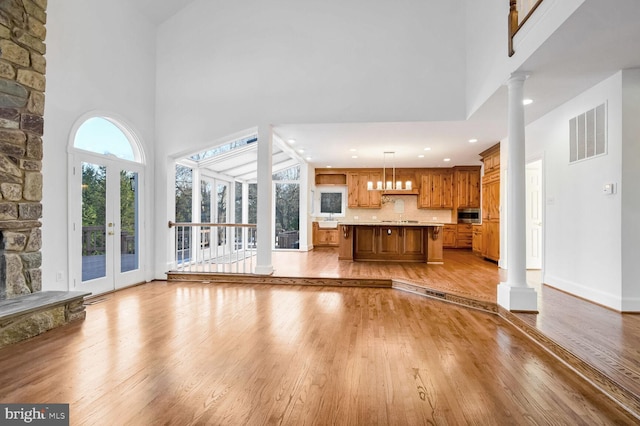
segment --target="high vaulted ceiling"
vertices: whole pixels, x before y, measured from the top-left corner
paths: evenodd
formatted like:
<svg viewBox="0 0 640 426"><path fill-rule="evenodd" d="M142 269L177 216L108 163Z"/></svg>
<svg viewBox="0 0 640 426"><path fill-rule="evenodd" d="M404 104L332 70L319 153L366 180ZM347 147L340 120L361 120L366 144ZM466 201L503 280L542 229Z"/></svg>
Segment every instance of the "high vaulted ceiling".
<svg viewBox="0 0 640 426"><path fill-rule="evenodd" d="M148 16L151 22L157 25L163 22L194 1L195 0L132 0L132 4L136 6L142 13Z"/></svg>
<svg viewBox="0 0 640 426"><path fill-rule="evenodd" d="M317 167L371 167L380 165L384 151L395 151L396 167L437 167L461 164L479 164L477 154L507 136L507 96L505 87L501 87L466 121L448 122L340 123L311 124L305 123L275 123L274 130L282 140L296 140L290 147L298 152L300 156ZM640 67L640 57L637 53L640 42L640 2L629 0L610 2L602 0L587 0L545 43L524 62L520 69L531 74L525 86L525 96L535 101L525 109L526 123L532 122L621 69ZM158 25L188 5L194 0L131 0ZM468 143L471 138L479 140L474 144ZM444 162L444 158L451 158L450 162Z"/></svg>

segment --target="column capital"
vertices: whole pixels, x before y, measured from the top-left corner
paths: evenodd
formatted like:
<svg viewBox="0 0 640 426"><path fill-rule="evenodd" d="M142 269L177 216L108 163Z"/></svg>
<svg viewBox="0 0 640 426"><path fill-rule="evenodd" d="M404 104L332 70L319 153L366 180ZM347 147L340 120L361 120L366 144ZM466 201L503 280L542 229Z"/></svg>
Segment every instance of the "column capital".
<svg viewBox="0 0 640 426"><path fill-rule="evenodd" d="M507 79L506 84L508 85L514 82L523 82L530 77L531 73L522 71L518 71L520 72L515 72L510 74L509 78Z"/></svg>

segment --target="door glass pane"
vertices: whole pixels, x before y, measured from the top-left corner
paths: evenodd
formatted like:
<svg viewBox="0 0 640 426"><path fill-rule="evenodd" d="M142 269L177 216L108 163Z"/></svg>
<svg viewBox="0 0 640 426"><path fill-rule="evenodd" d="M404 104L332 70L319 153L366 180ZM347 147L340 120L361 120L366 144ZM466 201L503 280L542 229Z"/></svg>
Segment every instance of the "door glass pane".
<svg viewBox="0 0 640 426"><path fill-rule="evenodd" d="M193 178L193 172L191 168L180 165L176 165L175 196L175 212L176 222L192 222L192 200ZM189 261L191 256L190 247L191 232L186 228L179 228L176 240L176 261L179 263Z"/></svg>
<svg viewBox="0 0 640 426"><path fill-rule="evenodd" d="M201 183L201 216L200 223L211 223L212 220L211 215L211 182L206 181L202 180ZM201 240L200 242L202 250L210 247L210 227L202 227L200 235Z"/></svg>
<svg viewBox="0 0 640 426"><path fill-rule="evenodd" d="M249 184L248 197L248 224L257 224L257 184L253 183Z"/></svg>
<svg viewBox="0 0 640 426"><path fill-rule="evenodd" d="M242 191L243 185L239 182L234 182L234 205L235 209L234 213L235 219L235 223L238 224L243 223L242 220L243 215L242 202L243 195Z"/></svg>
<svg viewBox="0 0 640 426"><path fill-rule="evenodd" d="M138 196L139 192L138 183L138 173L129 171L120 171L120 210L121 232L120 245L121 267L121 272L125 272L139 269L139 229L138 225L139 221Z"/></svg>
<svg viewBox="0 0 640 426"><path fill-rule="evenodd" d="M82 162L82 169L82 282L98 278L105 277L106 273L106 240L105 236L106 232L106 167Z"/></svg>
<svg viewBox="0 0 640 426"><path fill-rule="evenodd" d="M276 234L275 249L299 249L299 206L300 195L299 193L300 185L296 183L275 183L275 224Z"/></svg>
<svg viewBox="0 0 640 426"><path fill-rule="evenodd" d="M216 185L217 193L217 217L216 219L217 223L227 223L227 208L228 192L229 185L226 183L219 183ZM227 242L226 231L226 227L219 226L218 229L217 242L219 247L222 246L226 246Z"/></svg>

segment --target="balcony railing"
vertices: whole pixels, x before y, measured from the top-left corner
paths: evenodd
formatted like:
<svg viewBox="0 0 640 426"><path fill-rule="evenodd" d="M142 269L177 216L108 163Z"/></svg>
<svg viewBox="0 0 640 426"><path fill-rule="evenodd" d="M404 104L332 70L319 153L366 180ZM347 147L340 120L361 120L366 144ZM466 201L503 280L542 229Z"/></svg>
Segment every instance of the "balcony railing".
<svg viewBox="0 0 640 426"><path fill-rule="evenodd" d="M543 0L510 0L510 9L508 21L508 35L509 39L508 50L509 58L515 53L513 46L513 39L518 31L525 23L537 8L541 4Z"/></svg>
<svg viewBox="0 0 640 426"><path fill-rule="evenodd" d="M255 268L256 244L257 229L255 224L201 223L176 223L169 221L169 227L174 229L175 248L173 266L173 270L178 272L211 273L253 273Z"/></svg>

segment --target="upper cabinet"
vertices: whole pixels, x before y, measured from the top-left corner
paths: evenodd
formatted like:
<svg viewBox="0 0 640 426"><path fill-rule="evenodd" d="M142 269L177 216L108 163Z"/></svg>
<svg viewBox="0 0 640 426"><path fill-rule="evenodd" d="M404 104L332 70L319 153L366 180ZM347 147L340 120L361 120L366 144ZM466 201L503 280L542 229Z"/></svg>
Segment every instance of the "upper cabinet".
<svg viewBox="0 0 640 426"><path fill-rule="evenodd" d="M395 179L388 175L384 177L381 169L316 169L315 180L316 185L346 185L348 193L347 204L349 208L382 208L382 195L417 195L417 208L436 209L480 208L480 166L457 166L453 168L414 168L396 169ZM390 190L369 190L368 184L370 181L375 189L381 181L384 188L388 182L382 182L385 178L395 188ZM407 181L411 184L411 189L407 190ZM395 189L398 182L403 189ZM495 163L499 169L499 156Z"/></svg>
<svg viewBox="0 0 640 426"><path fill-rule="evenodd" d="M367 186L368 182L374 182L374 184L382 180L382 173L374 171L349 171L347 174L348 198L348 208L381 208L381 191L369 190Z"/></svg>
<svg viewBox="0 0 640 426"><path fill-rule="evenodd" d="M480 208L480 166L465 166L463 167L454 167L455 199L456 208Z"/></svg>
<svg viewBox="0 0 640 426"><path fill-rule="evenodd" d="M347 177L345 171L335 171L328 169L317 169L315 175L315 185L347 185Z"/></svg>
<svg viewBox="0 0 640 426"><path fill-rule="evenodd" d="M440 208L453 209L453 173L452 169L432 169L423 171L420 175L420 191L418 199L418 208L431 208L433 209Z"/></svg>
<svg viewBox="0 0 640 426"><path fill-rule="evenodd" d="M482 160L484 164L484 175L490 174L495 171L499 172L500 168L500 153L499 144L497 144L480 154L482 156Z"/></svg>

